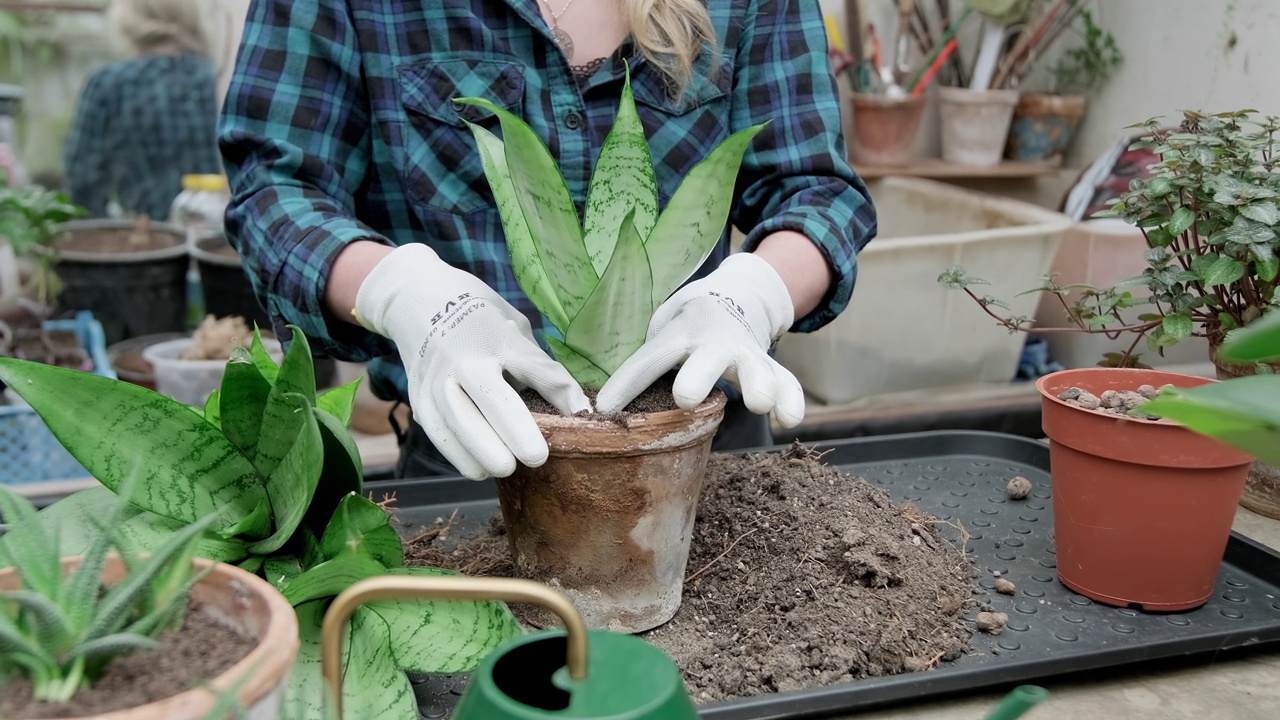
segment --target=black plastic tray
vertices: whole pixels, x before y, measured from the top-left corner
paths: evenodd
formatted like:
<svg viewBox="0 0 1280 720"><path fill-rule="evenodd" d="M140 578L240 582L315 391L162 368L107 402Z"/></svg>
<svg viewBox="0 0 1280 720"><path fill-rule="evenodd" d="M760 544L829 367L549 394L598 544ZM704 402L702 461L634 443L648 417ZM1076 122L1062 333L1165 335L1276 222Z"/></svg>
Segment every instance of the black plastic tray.
<svg viewBox="0 0 1280 720"><path fill-rule="evenodd" d="M1151 614L1099 605L1069 590L1057 580L1054 558L1048 446L1036 440L989 432L939 431L814 443L813 448L830 451L823 460L879 484L899 500L909 500L940 519L958 519L970 533L969 548L980 571L977 581L992 609L1009 613L1007 630L996 636L975 632L972 653L928 671L865 679L825 687L744 698L700 706L700 716L709 720L752 720L819 717L902 702L1040 680L1069 673L1140 664L1201 653L1215 653L1280 641L1280 554L1235 533L1229 543L1214 596L1205 606L1183 613ZM430 523L457 510L458 536L466 535L498 512L493 483L451 478L370 483L368 491L395 491L401 518L408 523ZM465 678L437 678L415 682L424 717L441 717L456 698ZM1031 496L1019 502L1007 499L1005 484L1014 474L1026 477L1035 485ZM995 570L1017 584L1017 595L1007 596L994 592ZM971 608L965 618L972 621L978 610Z"/></svg>

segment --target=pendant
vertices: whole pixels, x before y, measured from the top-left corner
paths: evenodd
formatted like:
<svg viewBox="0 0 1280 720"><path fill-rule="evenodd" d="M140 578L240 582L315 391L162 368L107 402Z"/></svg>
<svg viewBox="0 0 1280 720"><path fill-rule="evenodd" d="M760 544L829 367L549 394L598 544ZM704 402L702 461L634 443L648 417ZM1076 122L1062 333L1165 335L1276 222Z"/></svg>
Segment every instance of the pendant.
<svg viewBox="0 0 1280 720"><path fill-rule="evenodd" d="M567 59L572 60L573 56L573 41L567 33L558 27L553 28L553 35L557 43L561 48Z"/></svg>

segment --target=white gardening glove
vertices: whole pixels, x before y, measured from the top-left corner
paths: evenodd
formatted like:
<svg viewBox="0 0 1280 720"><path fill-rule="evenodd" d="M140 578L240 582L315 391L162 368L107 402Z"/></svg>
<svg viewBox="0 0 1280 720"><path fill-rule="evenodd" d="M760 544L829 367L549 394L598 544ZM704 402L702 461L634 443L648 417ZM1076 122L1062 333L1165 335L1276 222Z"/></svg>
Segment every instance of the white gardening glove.
<svg viewBox="0 0 1280 720"><path fill-rule="evenodd" d="M362 283L356 299L356 315L366 327L395 341L407 373L409 398L413 416L436 447L464 475L473 479L509 476L515 469L517 460L530 468L542 465L548 457L548 447L528 408L503 371L522 386L532 388L565 415L590 409L590 401L569 372L535 344L528 319L475 276L447 264L426 245L415 243L397 248L377 264Z"/></svg>
<svg viewBox="0 0 1280 720"><path fill-rule="evenodd" d="M794 323L794 310L787 287L770 264L754 254L743 252L732 254L712 273L681 288L657 309L650 323L645 344L622 364L599 391L595 405L599 412L619 411L661 376L683 362L673 384L674 401L682 408L693 408L705 400L722 377L742 391L745 407L757 414L769 414L784 427L794 427L802 420L805 408L803 389L795 377L767 354L771 347Z"/></svg>

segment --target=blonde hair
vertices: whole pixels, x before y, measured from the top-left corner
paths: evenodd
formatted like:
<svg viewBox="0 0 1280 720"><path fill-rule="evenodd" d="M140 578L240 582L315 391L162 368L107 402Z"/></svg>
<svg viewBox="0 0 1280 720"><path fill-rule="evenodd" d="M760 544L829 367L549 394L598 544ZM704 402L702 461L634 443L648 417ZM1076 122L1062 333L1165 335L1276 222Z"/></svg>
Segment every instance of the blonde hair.
<svg viewBox="0 0 1280 720"><path fill-rule="evenodd" d="M166 45L182 51L209 56L209 41L206 26L203 0L112 0L109 12L109 18L115 31L135 52L141 54Z"/></svg>
<svg viewBox="0 0 1280 720"><path fill-rule="evenodd" d="M709 46L715 55L717 43L709 15L703 0L622 0L621 5L625 21L631 32L633 41L644 57L665 75L673 95L677 98L682 98L689 82L696 71L696 64L705 46ZM708 69L708 75L714 77L720 65L713 61Z"/></svg>

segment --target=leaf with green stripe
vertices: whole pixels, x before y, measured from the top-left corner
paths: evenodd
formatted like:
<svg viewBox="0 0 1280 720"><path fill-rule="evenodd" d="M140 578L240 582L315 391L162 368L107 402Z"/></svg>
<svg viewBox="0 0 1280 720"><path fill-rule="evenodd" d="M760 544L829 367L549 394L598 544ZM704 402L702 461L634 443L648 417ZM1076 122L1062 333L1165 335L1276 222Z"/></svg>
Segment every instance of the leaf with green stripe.
<svg viewBox="0 0 1280 720"><path fill-rule="evenodd" d="M284 556L265 556L262 568L262 576L278 590L282 591L285 587L302 573L302 567L298 558L292 555Z"/></svg>
<svg viewBox="0 0 1280 720"><path fill-rule="evenodd" d="M303 523L322 535L336 508L343 498L352 493L359 494L363 491L363 462L358 447L339 419L322 409L316 407L315 412L323 444L323 468L309 508Z"/></svg>
<svg viewBox="0 0 1280 720"><path fill-rule="evenodd" d="M361 383L362 378L357 378L351 382L328 390L318 395L316 399L316 407L329 413L339 420L344 428L349 426L353 412L358 389Z"/></svg>
<svg viewBox="0 0 1280 720"><path fill-rule="evenodd" d="M304 410L295 403L286 399L292 393L306 398L309 407L315 404L314 370L308 345L301 332L295 331L294 340L285 356L274 384L270 390L265 407L253 463L262 477L269 477L293 447L304 420L300 415ZM308 407L305 414L311 414Z"/></svg>
<svg viewBox="0 0 1280 720"><path fill-rule="evenodd" d="M456 98L457 103L482 107L495 114L501 123L504 152L513 187L529 231L538 244L543 265L559 297L567 317L571 323L599 281L585 246L576 208L555 160L541 139L521 118L480 97Z"/></svg>
<svg viewBox="0 0 1280 720"><path fill-rule="evenodd" d="M619 236L618 231L629 211L633 211L632 221L641 238L647 237L652 230L658 214L657 184L646 136L632 96L628 69L624 82L622 98L615 121L601 148L597 162L592 172L584 216L584 242L596 273L602 276L608 266Z"/></svg>
<svg viewBox="0 0 1280 720"><path fill-rule="evenodd" d="M255 324L254 335L250 345L250 356L264 378L271 384L275 383L279 370L279 366L273 357L268 352L262 340L261 333Z"/></svg>
<svg viewBox="0 0 1280 720"><path fill-rule="evenodd" d="M645 241L649 257L661 259L653 268L653 307L658 307L700 267L723 236L739 169L749 144L768 122L736 132L719 145L684 177Z"/></svg>
<svg viewBox="0 0 1280 720"><path fill-rule="evenodd" d="M503 644L524 632L506 604L494 601L410 600L380 600L363 605L361 610L374 614L390 628L390 647L402 669L433 673L463 672L472 670L487 656ZM459 573L436 568L418 567L405 567L392 570L390 574L420 576L455 576Z"/></svg>
<svg viewBox="0 0 1280 720"><path fill-rule="evenodd" d="M572 377L586 388L598 389L602 387L610 375L560 340L549 335L543 335L555 360L565 367Z"/></svg>
<svg viewBox="0 0 1280 720"><path fill-rule="evenodd" d="M294 441L280 463L273 469L265 484L274 523L274 534L250 546L250 553L265 554L278 550L293 534L306 514L316 490L323 464L323 443L315 414L308 398L299 393L287 393L280 400L294 408L288 419L295 424L290 428L281 427L281 434L293 433Z"/></svg>
<svg viewBox="0 0 1280 720"><path fill-rule="evenodd" d="M624 219L617 247L597 288L571 325L565 337L565 344L610 375L645 342L648 325L655 307L652 303L653 291L650 261L645 246L632 221L632 214L628 213Z"/></svg>
<svg viewBox="0 0 1280 720"><path fill-rule="evenodd" d="M315 600L335 596L354 583L367 578L381 576L387 572L387 568L368 555L353 552L342 554L304 571L286 584L282 591L286 599L295 606Z"/></svg>
<svg viewBox="0 0 1280 720"><path fill-rule="evenodd" d="M225 368L219 392L218 411L222 431L250 460L254 459L262 426L264 413L272 387L254 363L249 352L243 348L236 348Z"/></svg>
<svg viewBox="0 0 1280 720"><path fill-rule="evenodd" d="M535 306L561 332L568 327L569 319L553 284L540 254L539 243L534 240L520 205L507 163L503 141L483 126L468 123L478 144L482 163L498 209L513 270L519 285Z"/></svg>
<svg viewBox="0 0 1280 720"><path fill-rule="evenodd" d="M221 428L220 401L220 390L214 389L207 398L203 408L202 415L206 421L216 427Z"/></svg>
<svg viewBox="0 0 1280 720"><path fill-rule="evenodd" d="M140 507L176 520L191 522L212 512L219 513L215 529L230 528L252 512L265 496L262 480L251 462L219 430L187 406L148 389L130 383L70 369L9 358L0 358L0 379L27 401L69 453L106 487L116 489L135 471L143 476L129 499Z"/></svg>
<svg viewBox="0 0 1280 720"><path fill-rule="evenodd" d="M390 519L385 510L367 498L357 494L348 494L339 504L320 541L320 549L323 557L330 559L345 553L354 553L372 558L385 567L395 567L403 564L403 547L400 537L390 525Z"/></svg>

